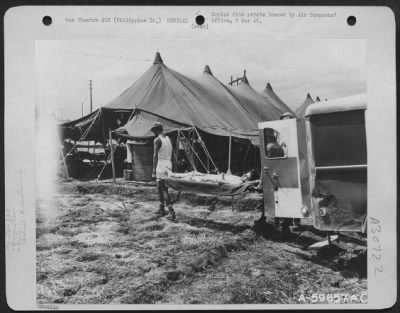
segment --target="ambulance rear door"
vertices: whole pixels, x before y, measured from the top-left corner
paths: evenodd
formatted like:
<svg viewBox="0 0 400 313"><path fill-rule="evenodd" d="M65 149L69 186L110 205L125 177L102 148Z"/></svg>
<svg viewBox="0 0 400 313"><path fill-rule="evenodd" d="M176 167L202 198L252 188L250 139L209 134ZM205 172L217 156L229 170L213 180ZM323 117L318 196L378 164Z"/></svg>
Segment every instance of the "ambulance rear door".
<svg viewBox="0 0 400 313"><path fill-rule="evenodd" d="M264 200L264 204L266 215L271 217L292 218L304 218L301 212L302 204L302 197L300 171L297 122L295 118L282 120L263 122L259 123L260 139L260 147Z"/></svg>

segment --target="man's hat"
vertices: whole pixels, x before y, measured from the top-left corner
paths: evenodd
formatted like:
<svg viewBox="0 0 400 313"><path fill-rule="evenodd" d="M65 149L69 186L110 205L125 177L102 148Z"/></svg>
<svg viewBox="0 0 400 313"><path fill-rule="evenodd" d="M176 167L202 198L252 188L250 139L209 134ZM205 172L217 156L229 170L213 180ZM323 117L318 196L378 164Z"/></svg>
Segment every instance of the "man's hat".
<svg viewBox="0 0 400 313"><path fill-rule="evenodd" d="M149 130L153 132L159 130L157 131L161 131L163 130L163 126L162 123L158 122L155 122L151 128L151 129Z"/></svg>

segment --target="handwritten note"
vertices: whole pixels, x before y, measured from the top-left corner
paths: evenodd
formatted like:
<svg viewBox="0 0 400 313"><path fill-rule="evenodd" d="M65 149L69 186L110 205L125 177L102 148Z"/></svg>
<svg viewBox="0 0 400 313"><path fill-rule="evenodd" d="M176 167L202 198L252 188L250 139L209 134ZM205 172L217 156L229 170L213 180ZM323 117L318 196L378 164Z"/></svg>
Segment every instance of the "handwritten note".
<svg viewBox="0 0 400 313"><path fill-rule="evenodd" d="M370 217L372 237L371 244L370 242L372 252L371 256L374 266L374 275L376 276L383 272L384 270L382 262L382 250L380 240L381 242L381 238L380 238L382 230L380 220L372 217Z"/></svg>

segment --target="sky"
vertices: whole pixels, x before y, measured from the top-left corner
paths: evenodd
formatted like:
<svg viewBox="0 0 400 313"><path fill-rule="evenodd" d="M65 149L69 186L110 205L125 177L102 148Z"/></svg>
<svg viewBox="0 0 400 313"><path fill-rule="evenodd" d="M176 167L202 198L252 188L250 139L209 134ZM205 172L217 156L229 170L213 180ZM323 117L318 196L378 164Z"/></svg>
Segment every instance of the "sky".
<svg viewBox="0 0 400 313"><path fill-rule="evenodd" d="M52 40L36 42L37 106L51 111L55 117L71 120L82 117L82 105L84 116L90 112L89 87L89 80L93 80L93 110L108 103L130 86L151 66L158 50L167 66L189 77L196 77L201 75L205 65L209 65L215 77L227 85L231 76L235 77L242 76L244 68L251 86L256 90L261 92L269 81L279 97L293 109L299 106L305 99L308 92L314 98L318 95L322 100L336 98L366 92L366 44L365 40L345 39L301 40L180 40L142 39L133 40Z"/></svg>

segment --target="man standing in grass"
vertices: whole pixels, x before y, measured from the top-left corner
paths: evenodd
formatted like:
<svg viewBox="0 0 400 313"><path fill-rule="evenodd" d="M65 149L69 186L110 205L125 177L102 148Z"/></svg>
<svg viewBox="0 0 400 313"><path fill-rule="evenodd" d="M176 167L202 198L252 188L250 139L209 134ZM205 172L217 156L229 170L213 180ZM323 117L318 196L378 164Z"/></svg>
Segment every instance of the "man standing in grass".
<svg viewBox="0 0 400 313"><path fill-rule="evenodd" d="M176 218L174 209L173 209L170 196L168 192L168 189L165 183L165 178L168 177L168 172L172 170L172 162L173 150L171 142L168 136L163 133L163 128L162 123L156 122L151 129L156 137L154 140L153 171L152 177L156 178L159 195L160 203L159 211L155 212L159 215L163 216L167 215L165 208L165 203L169 209L168 215L169 220L175 220Z"/></svg>

